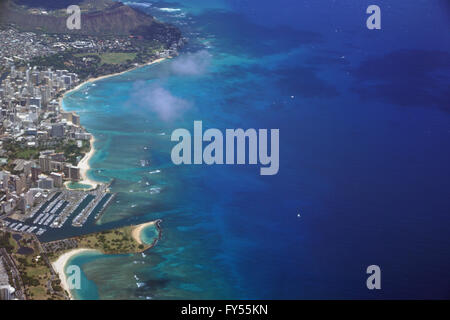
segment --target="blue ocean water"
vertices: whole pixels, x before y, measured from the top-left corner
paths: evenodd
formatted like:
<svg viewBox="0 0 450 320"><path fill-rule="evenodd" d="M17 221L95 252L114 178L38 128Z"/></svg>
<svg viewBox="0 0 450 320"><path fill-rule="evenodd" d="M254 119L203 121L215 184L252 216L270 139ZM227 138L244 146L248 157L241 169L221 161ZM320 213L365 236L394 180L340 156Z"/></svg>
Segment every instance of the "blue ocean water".
<svg viewBox="0 0 450 320"><path fill-rule="evenodd" d="M373 1L246 0L220 1L194 0L154 2L141 0L127 3L178 26L190 41L178 58L142 68L85 86L64 98L64 108L80 113L82 123L96 138L96 153L91 162L90 177L102 181L113 181L112 189L119 194L95 228L162 219L163 238L144 255L76 257L70 262L81 266L86 284L75 296L86 299L112 299L249 298L253 299L392 298L449 298L450 237L450 103L450 8L447 1L377 1L382 10L382 30L370 31L365 27L366 9ZM188 128L192 133L194 120L202 120L204 128L280 128L280 172L274 176L259 176L259 166L174 166L169 158L173 144L169 136L175 128ZM366 287L366 267L373 264L380 265L382 272L382 291L369 291ZM142 167L139 160L149 160L149 166Z"/></svg>

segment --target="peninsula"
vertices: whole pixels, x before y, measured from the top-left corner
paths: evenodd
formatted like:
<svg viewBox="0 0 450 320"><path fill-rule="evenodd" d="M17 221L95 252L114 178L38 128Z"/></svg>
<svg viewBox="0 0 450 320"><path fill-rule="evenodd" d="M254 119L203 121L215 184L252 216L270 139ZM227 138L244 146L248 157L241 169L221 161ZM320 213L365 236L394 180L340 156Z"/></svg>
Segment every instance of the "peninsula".
<svg viewBox="0 0 450 320"><path fill-rule="evenodd" d="M14 290L16 299L61 300L68 299L71 295L64 270L70 259L76 255L87 251L91 251L106 254L134 254L143 252L153 247L161 237L161 230L160 226L161 220L157 220L138 225L127 226L99 232L46 243L41 243L34 234L22 233L0 229L0 270L4 273L9 284ZM154 237L148 242L143 242L141 234L145 228L154 227Z"/></svg>

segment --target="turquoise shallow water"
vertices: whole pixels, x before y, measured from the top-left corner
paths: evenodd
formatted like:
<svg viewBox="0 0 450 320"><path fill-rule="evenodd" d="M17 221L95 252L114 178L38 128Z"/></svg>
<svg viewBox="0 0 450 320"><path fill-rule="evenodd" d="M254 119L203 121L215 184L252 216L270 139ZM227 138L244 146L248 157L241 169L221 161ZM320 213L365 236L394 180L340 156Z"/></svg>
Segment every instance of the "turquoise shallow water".
<svg viewBox="0 0 450 320"><path fill-rule="evenodd" d="M84 271L84 266L88 263L92 261L97 261L105 257L105 256L99 253L93 252L88 252L79 254L71 258L67 263L65 267L65 271L67 276L73 275L73 270L70 269L71 266L79 266L81 274L80 273L81 278L80 283L80 289L72 289L71 293L74 299L89 300L97 300L99 297L98 293L98 289L95 283L88 279Z"/></svg>
<svg viewBox="0 0 450 320"><path fill-rule="evenodd" d="M117 296L110 294L122 286L125 289L131 290L146 285L134 274L133 276L134 284L127 275L123 275L119 272L104 267L116 263L132 262L133 265L143 265L147 256L145 253L124 255L106 255L99 252L90 251L84 252L72 257L67 263L65 267L66 276L73 276L73 270L69 267L74 266L80 267L80 289L72 289L71 292L74 299L89 300L96 300L100 298L100 293L102 298L117 298ZM142 230L141 234L141 238L144 243L152 244L159 236L158 230L153 224ZM109 287L112 282L113 277L117 283L111 288ZM131 272L136 269L131 267L126 271ZM127 299L127 296L121 296L120 299ZM123 294L127 294L125 290Z"/></svg>
<svg viewBox="0 0 450 320"><path fill-rule="evenodd" d="M163 240L144 257L125 256L103 259L97 256L71 261L81 265L86 279L94 280L75 296L85 299L100 298L191 298L230 297L232 291L226 275L230 272L220 260L220 252L216 251L222 239L210 227L216 223L214 216L203 216L214 204L214 193L209 194L207 201L191 201L202 194L203 186L192 182L199 179L198 168L181 168L183 173L170 162L170 128L176 125L190 125L188 119L175 119L176 123L166 123L153 114L135 105L130 93L139 81L154 82L170 68L171 62L167 61L160 64L142 68L123 75L83 86L80 90L68 95L64 100L64 108L77 111L83 119L83 125L94 134L96 152L91 161L90 178L104 182L113 180L112 189L118 195L98 223L105 224L112 222L135 223L162 218ZM190 83L184 87L185 77L173 77L174 86L194 98L198 95L191 91L197 83ZM214 99L214 96L201 94L200 99ZM144 159L149 161L149 166L142 167L140 162ZM135 278L144 279L137 287ZM216 114L212 109L209 118L213 119ZM206 80L201 76L196 78L198 82ZM112 277L102 272L114 272ZM211 85L211 91L216 89Z"/></svg>
<svg viewBox="0 0 450 320"><path fill-rule="evenodd" d="M448 297L448 256L450 221L447 213L449 208L450 117L448 111L449 55L450 45L447 38L434 30L449 28L438 2L425 7L422 2L394 1L384 18L390 32L371 33L362 25L366 2L350 2L338 7L330 0L320 2L285 0L275 6L272 1L186 1L169 5L181 11L166 12L155 6L144 9L159 18L178 25L189 39L189 44L178 58L84 86L64 99L64 108L80 113L82 123L96 138L96 152L91 161L90 178L112 182L112 191L118 195L95 227L99 228L162 219L163 235L157 246L142 255L80 257L72 262L81 265L85 278L89 280L77 297L94 299L265 298L403 298ZM174 166L170 159L170 133L177 128L192 129L193 120L202 120L205 128L280 128L280 171L277 176L261 177L257 166ZM365 289L366 267L374 263L382 265L384 281L389 289L378 294ZM398 19L407 12L408 20ZM411 25L411 20L424 22Z"/></svg>
<svg viewBox="0 0 450 320"><path fill-rule="evenodd" d="M92 186L91 185L75 182L71 182L67 184L67 187L70 189L75 189L73 190L80 189L87 189L87 190L92 188Z"/></svg>

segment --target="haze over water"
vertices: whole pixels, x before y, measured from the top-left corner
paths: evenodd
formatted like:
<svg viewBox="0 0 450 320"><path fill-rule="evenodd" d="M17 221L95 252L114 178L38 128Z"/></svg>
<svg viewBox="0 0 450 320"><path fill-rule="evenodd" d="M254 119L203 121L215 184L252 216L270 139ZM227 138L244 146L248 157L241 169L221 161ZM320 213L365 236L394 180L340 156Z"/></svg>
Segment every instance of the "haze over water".
<svg viewBox="0 0 450 320"><path fill-rule="evenodd" d="M96 153L91 162L90 177L102 181L114 180L111 190L119 194L99 223L103 227L162 219L163 239L144 255L105 256L92 254L74 258L71 262L82 267L85 284L74 296L87 299L272 298L448 298L450 207L450 121L449 92L450 78L449 7L444 1L378 1L382 9L382 31L369 31L365 26L367 1L231 1L181 1L148 6L151 1L140 1L136 6L160 19L176 24L189 39L189 44L178 58L84 86L64 99L64 108L80 113L82 123L96 138ZM259 166L174 166L170 159L172 131L178 128L193 130L193 120L202 120L204 128L257 128L280 128L280 172L275 176L259 176ZM373 292L366 289L366 267L372 264L381 265L383 291ZM148 166L142 167L141 160L148 160Z"/></svg>

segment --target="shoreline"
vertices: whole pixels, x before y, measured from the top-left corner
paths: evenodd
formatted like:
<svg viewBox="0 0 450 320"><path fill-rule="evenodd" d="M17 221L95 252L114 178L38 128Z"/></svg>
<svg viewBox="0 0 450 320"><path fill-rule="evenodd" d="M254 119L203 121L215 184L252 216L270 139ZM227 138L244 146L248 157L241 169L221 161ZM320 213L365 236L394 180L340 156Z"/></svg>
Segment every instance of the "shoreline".
<svg viewBox="0 0 450 320"><path fill-rule="evenodd" d="M90 185L92 187L88 189L81 189L86 191L94 189L102 182L94 181L88 177L88 171L91 169L89 163L95 152L94 144L95 142L95 138L91 132L90 146L90 150L84 156L77 165L80 169L81 180L77 183L82 184ZM78 90L85 85L89 83L93 83L97 81L120 75L137 69L142 67L147 66L165 61L165 60L169 58L160 58L150 62L140 65L134 67L120 72L88 79L79 84L75 87L63 93L63 95L59 98L58 102L60 110L64 110L63 104L63 100L66 95L70 93ZM68 185L71 181L66 181L64 185L66 189L71 189Z"/></svg>
<svg viewBox="0 0 450 320"><path fill-rule="evenodd" d="M141 237L142 231L149 226L151 226L155 225L158 221L149 221L151 222L144 223L137 226L132 230L132 236L135 241L141 245L145 245L145 244Z"/></svg>
<svg viewBox="0 0 450 320"><path fill-rule="evenodd" d="M101 183L88 178L88 172L90 169L89 162L90 160L93 156L95 152L95 146L94 148L95 139L93 135L91 135L90 144L90 148L89 152L85 154L83 158L80 161L77 166L78 167L80 168L80 173L81 179L77 183L91 186L91 188L83 188L85 189L75 188L78 190L84 190L86 191L94 189ZM68 184L72 182L73 181L66 181L64 184L67 189L73 189L68 186Z"/></svg>
<svg viewBox="0 0 450 320"><path fill-rule="evenodd" d="M73 88L63 93L62 97L59 98L60 103L59 104L61 109L64 109L62 103L62 101L65 96L66 95L70 93L78 90L83 86L89 83L93 83L97 81L120 75L137 69L143 67L162 62L166 60L166 59L170 59L170 57L168 58L159 58L150 62L136 66L133 67L129 69L119 72L106 75L99 76L94 78L89 78L76 86Z"/></svg>
<svg viewBox="0 0 450 320"><path fill-rule="evenodd" d="M70 300L75 300L69 288L66 274L65 273L65 268L70 259L75 256L81 254L79 253L92 252L98 252L97 250L93 249L81 248L77 248L79 249L74 249L67 252L59 256L57 260L51 263L53 268L59 277L61 284L62 288L68 293Z"/></svg>
<svg viewBox="0 0 450 320"><path fill-rule="evenodd" d="M65 271L65 267L71 258L79 254L87 252L101 252L97 250L85 248L77 248L79 249L74 249L67 252L58 257L57 260L51 263L53 268L60 279L62 288L68 293L70 301L75 299L69 288ZM84 156L77 165L80 169L80 173L81 179L78 183L92 186L92 188L87 190L95 189L101 182L94 181L88 177L88 172L90 168L89 162L95 153L95 149L94 145L95 141L95 137L91 133L90 146L90 150ZM63 104L63 100L66 95L70 93L78 90L85 85L100 80L120 75L138 68L158 63L169 58L160 58L144 64L136 66L130 69L121 72L88 79L79 84L75 87L63 93L58 102L60 110L64 110ZM159 230L159 220L143 223L132 230L132 236L135 241L140 244L145 245L141 238L142 232L146 227L157 224ZM64 183L65 189L70 189L67 185L71 182L67 181ZM161 236L159 232L159 236L150 247L154 246Z"/></svg>
<svg viewBox="0 0 450 320"><path fill-rule="evenodd" d="M133 253L140 253L145 251L154 247L161 238L162 236L162 232L160 227L161 219L151 221L133 226L132 225L133 229L131 231L131 236L139 245L143 245L145 247L143 249L139 248L140 250ZM111 253L105 253L102 249L84 248L75 248L77 249L72 249L58 256L57 259L50 263L55 272L58 276L61 282L61 287L68 293L70 300L75 300L75 298L69 289L69 285L67 276L65 272L65 269L70 260L77 255L89 252L107 255ZM156 226L158 233L157 237L150 243L145 243L141 237L143 230L150 226Z"/></svg>

